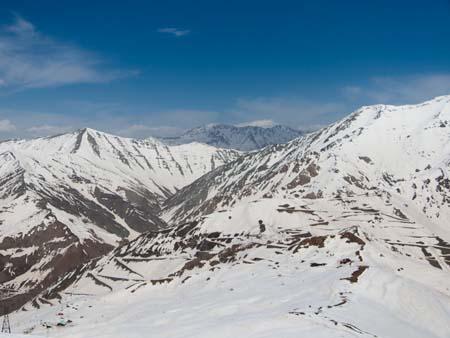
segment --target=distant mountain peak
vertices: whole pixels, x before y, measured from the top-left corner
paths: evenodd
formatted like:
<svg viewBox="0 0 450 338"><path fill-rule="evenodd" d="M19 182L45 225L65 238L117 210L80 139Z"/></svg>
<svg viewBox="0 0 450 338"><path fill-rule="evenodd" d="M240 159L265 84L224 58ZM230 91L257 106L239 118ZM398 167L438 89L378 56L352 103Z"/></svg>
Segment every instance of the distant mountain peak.
<svg viewBox="0 0 450 338"><path fill-rule="evenodd" d="M161 138L164 142L172 145L189 143L194 142L205 143L216 147L232 149L243 151L250 151L263 148L269 145L285 143L304 134L303 132L289 127L278 125L270 127L248 126L238 126L223 124L208 124L188 130L180 136Z"/></svg>

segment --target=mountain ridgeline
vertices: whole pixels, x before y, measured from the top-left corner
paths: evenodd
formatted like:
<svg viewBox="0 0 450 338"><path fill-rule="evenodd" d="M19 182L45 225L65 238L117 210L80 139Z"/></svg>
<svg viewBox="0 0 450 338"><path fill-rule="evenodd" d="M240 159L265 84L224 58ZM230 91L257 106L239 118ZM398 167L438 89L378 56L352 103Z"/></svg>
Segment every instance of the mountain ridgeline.
<svg viewBox="0 0 450 338"><path fill-rule="evenodd" d="M90 130L50 138L0 143L1 177L0 249L3 284L20 291L22 299L9 298L24 310L17 312L13 323L24 332L43 333L48 329L59 337L123 336L130 332L160 332L169 337L249 336L316 337L383 337L446 338L450 329L450 226L450 96L444 96L416 105L399 106L381 105L362 107L345 118L325 128L280 144L268 145L260 150L243 153L198 143L167 146L153 139L142 141L124 139ZM67 327L55 328L61 317L60 305L71 319Z"/></svg>
<svg viewBox="0 0 450 338"><path fill-rule="evenodd" d="M108 252L124 239L134 239L139 233L167 228L167 223L159 217L163 201L202 175L238 157L240 153L234 150L220 149L198 143L176 146L168 146L154 139L137 140L118 137L90 129L84 129L72 133L30 140L8 141L0 143L0 281L4 287L18 291L10 301L12 309L45 289L63 274L78 267L93 258L101 256Z"/></svg>
<svg viewBox="0 0 450 338"><path fill-rule="evenodd" d="M221 148L232 149L243 151L251 151L263 148L269 145L285 143L304 134L302 131L279 125L267 128L252 126L246 126L240 127L231 125L217 124L213 124L195 128L187 131L181 135L176 137L170 137L162 138L163 142L174 145L183 144L194 142L198 142Z"/></svg>

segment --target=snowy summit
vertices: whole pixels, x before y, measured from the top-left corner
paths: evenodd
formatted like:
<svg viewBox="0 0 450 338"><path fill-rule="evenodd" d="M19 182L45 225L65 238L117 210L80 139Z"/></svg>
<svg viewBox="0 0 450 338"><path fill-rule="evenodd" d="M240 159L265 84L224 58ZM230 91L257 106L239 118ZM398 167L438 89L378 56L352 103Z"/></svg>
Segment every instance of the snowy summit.
<svg viewBox="0 0 450 338"><path fill-rule="evenodd" d="M450 96L443 96L418 105L398 106L380 105L364 107L328 127L286 143L243 154L209 148L205 145L191 144L188 152L198 151L206 162L183 162L179 146L164 146L156 142L123 139L91 130L51 138L3 143L3 209L7 211L4 222L12 226L3 235L2 254L14 262L7 265L8 286L31 296L13 317L13 325L23 332L58 337L141 337L152 331L163 337L272 337L276 335L286 337L400 337L446 337L449 331L450 301L449 271L450 233L446 222L450 215L449 160ZM78 247L94 253L95 261L82 260L70 271L61 271L56 258L75 262L69 254ZM208 171L197 179L181 174L190 169ZM220 156L222 163L210 168L211 157ZM44 145L53 155L51 159L37 150ZM21 273L24 257L31 261L29 269ZM44 275L57 272L59 278L50 280ZM129 238L117 246L113 238ZM68 163L81 174L75 176Z"/></svg>

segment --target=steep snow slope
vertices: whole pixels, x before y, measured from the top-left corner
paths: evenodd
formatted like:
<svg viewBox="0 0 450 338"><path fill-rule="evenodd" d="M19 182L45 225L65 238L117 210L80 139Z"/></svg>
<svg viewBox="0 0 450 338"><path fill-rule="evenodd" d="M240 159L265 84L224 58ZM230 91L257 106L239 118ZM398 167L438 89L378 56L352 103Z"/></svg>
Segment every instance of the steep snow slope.
<svg viewBox="0 0 450 338"><path fill-rule="evenodd" d="M168 200L166 218L172 221L181 221L194 216L229 207L239 202L274 197L291 197L298 200L328 197L350 196L360 194L384 195L384 200L399 199L412 206L425 217L433 221L437 231L449 231L445 221L449 215L448 202L450 150L449 134L450 126L450 96L445 96L414 106L377 106L363 107L345 119L319 131L285 144L268 147L259 152L247 154L236 161L204 176Z"/></svg>
<svg viewBox="0 0 450 338"><path fill-rule="evenodd" d="M177 137L163 138L163 141L172 144L183 144L193 142L199 142L222 148L235 149L245 151L260 149L268 145L285 143L303 134L301 131L280 125L268 128L252 126L239 127L230 125L218 124L213 124L192 129Z"/></svg>
<svg viewBox="0 0 450 338"><path fill-rule="evenodd" d="M161 202L180 188L212 169L236 158L239 154L235 151L218 149L210 146L196 143L170 147L154 139L142 141L118 137L89 129L84 129L73 133L31 140L7 141L0 144L0 282L6 287L21 291L9 302L15 306L31 295L42 291L63 273L94 257L100 256L112 249L122 238L134 238L140 233L165 227L166 223L158 217Z"/></svg>
<svg viewBox="0 0 450 338"><path fill-rule="evenodd" d="M345 119L306 137L246 155L205 175L169 198L163 216L166 221L178 226L144 234L101 259L86 265L75 274L67 275L13 317L13 324L18 330L57 337L148 337L319 337L447 337L450 330L450 249L448 168L450 157L450 96L437 98L416 106L381 106L363 107ZM62 328L55 325L61 320L68 325Z"/></svg>

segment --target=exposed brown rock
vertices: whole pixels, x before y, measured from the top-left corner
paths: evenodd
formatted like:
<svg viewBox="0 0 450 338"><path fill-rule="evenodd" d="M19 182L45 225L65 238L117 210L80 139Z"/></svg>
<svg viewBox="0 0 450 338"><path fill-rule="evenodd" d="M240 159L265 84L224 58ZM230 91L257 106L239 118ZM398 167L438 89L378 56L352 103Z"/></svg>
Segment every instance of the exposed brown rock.
<svg viewBox="0 0 450 338"><path fill-rule="evenodd" d="M342 280L347 280L351 282L352 283L356 283L358 282L358 278L363 274L366 269L368 269L368 266L362 265L360 266L359 266L357 270L356 270L352 273L351 277L346 278L342 278Z"/></svg>

